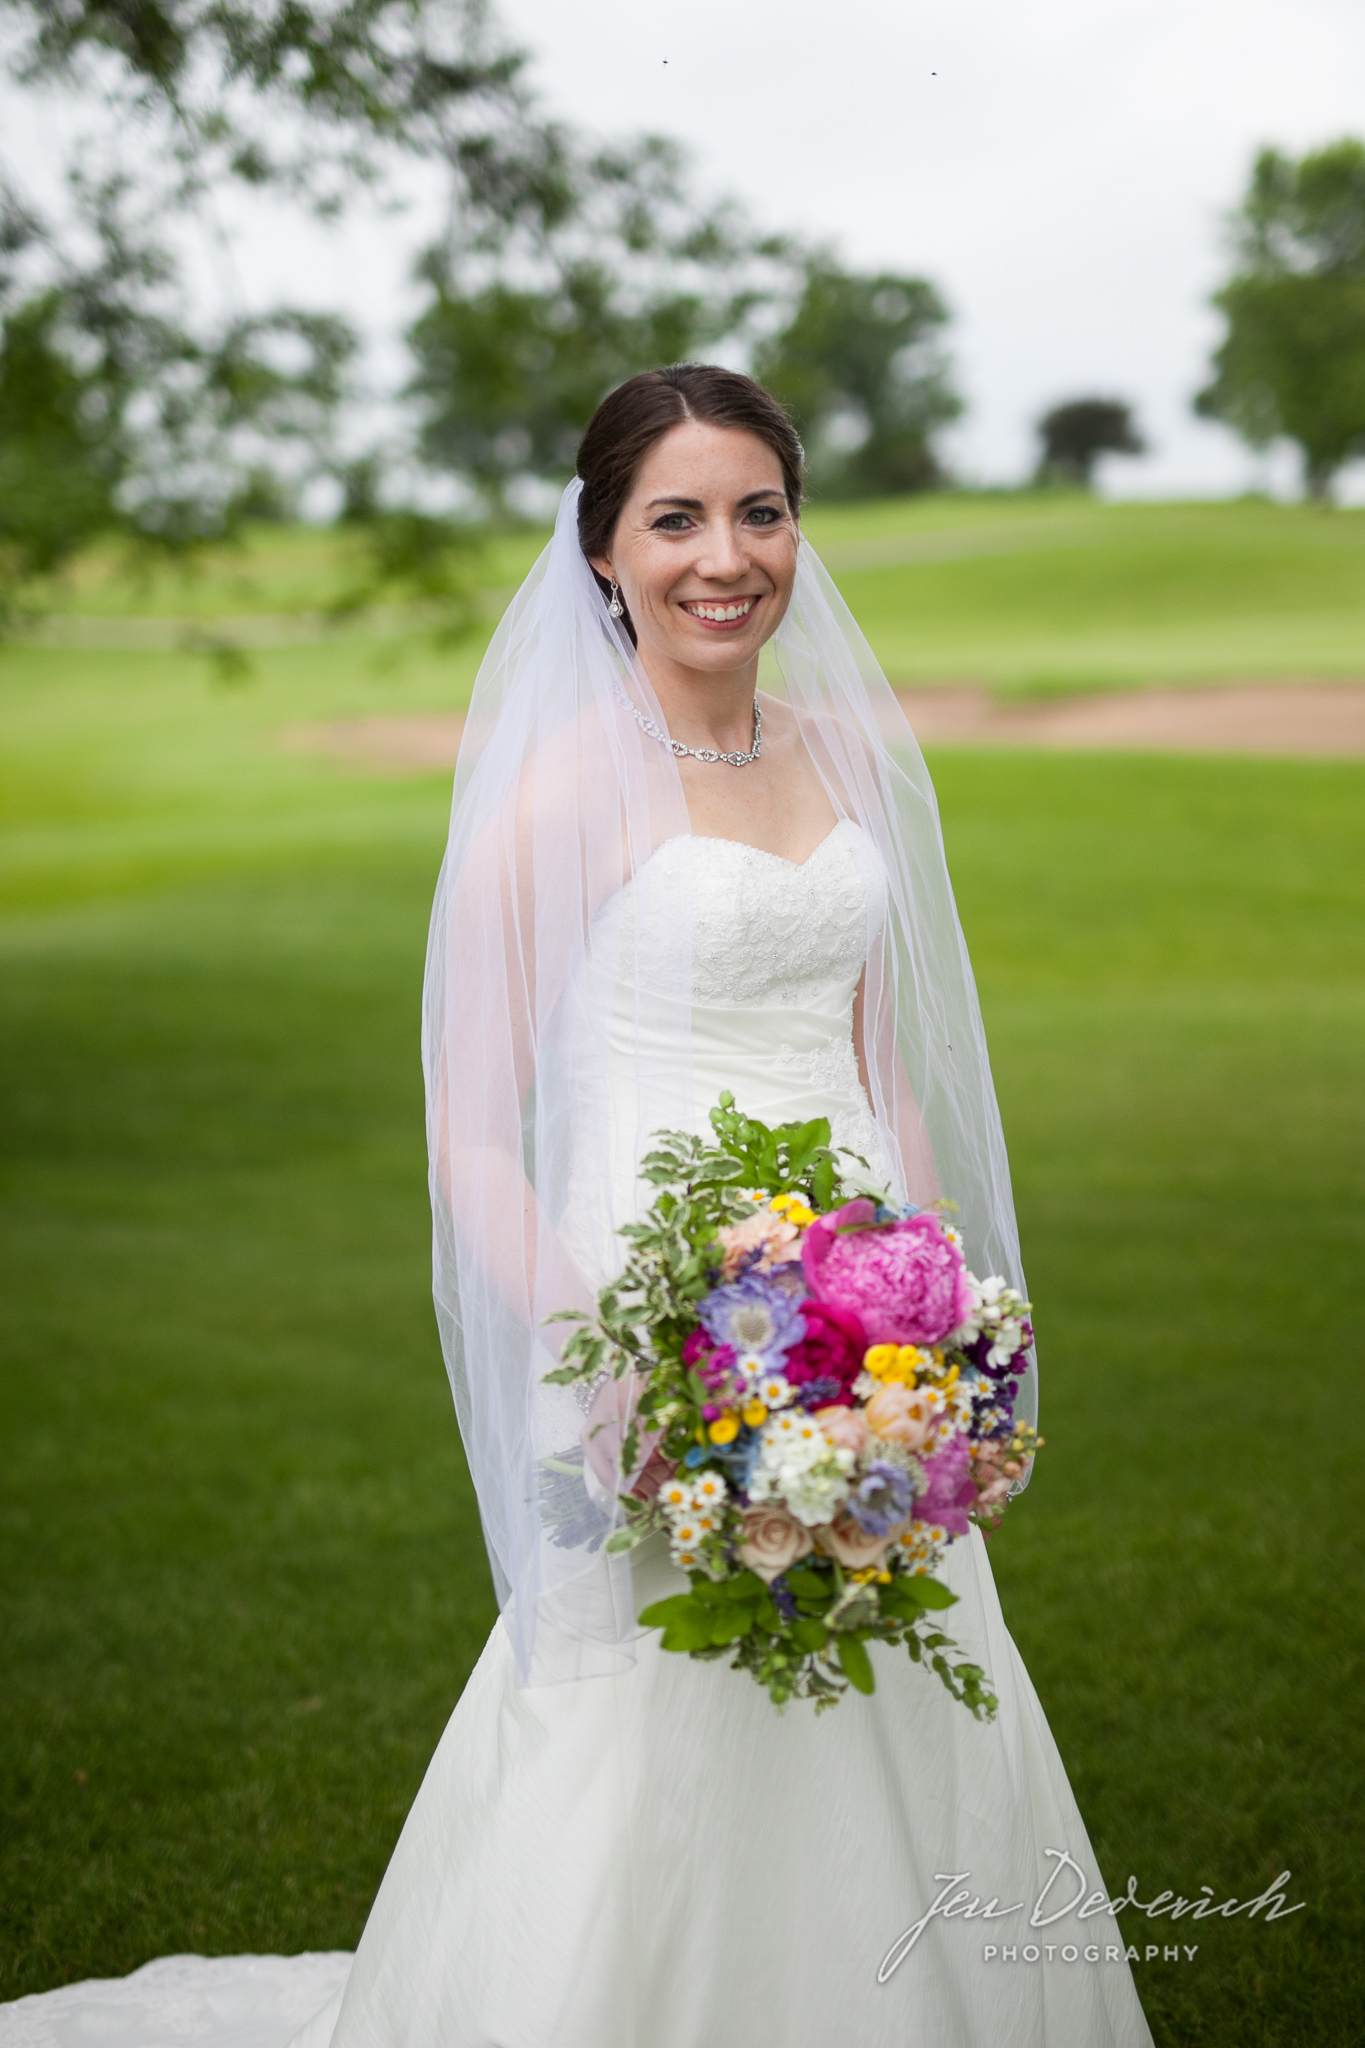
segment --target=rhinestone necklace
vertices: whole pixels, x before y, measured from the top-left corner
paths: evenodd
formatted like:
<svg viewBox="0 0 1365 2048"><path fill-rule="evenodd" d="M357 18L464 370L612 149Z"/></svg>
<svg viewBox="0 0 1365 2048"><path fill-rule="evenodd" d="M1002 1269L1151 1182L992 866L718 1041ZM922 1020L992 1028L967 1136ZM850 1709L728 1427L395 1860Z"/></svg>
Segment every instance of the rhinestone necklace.
<svg viewBox="0 0 1365 2048"><path fill-rule="evenodd" d="M638 709L623 691L617 690L617 702L631 712L643 732L649 737L667 746L677 758L688 757L707 763L722 762L739 769L758 760L761 754L761 711L757 695L754 700L754 728L752 749L748 752L721 752L705 748L690 748L673 739L670 734Z"/></svg>

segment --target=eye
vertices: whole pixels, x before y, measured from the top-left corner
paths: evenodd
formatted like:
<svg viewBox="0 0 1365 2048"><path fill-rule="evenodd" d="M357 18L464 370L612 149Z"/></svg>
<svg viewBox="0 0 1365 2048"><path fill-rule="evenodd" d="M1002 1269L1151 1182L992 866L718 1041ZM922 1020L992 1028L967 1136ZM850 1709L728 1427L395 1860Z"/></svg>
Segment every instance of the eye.
<svg viewBox="0 0 1365 2048"><path fill-rule="evenodd" d="M680 532L685 530L690 522L690 515L684 512L675 512L663 515L654 523L655 530L670 532Z"/></svg>
<svg viewBox="0 0 1365 2048"><path fill-rule="evenodd" d="M780 509L773 506L752 507L748 516L750 522L763 527L767 527L781 522L784 516Z"/></svg>

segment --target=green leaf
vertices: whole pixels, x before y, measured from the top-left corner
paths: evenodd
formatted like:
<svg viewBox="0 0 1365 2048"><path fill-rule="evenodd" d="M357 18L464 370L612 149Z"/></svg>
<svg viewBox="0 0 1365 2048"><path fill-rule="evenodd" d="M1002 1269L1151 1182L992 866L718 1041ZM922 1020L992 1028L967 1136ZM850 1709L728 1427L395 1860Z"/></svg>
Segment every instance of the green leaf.
<svg viewBox="0 0 1365 2048"><path fill-rule="evenodd" d="M666 1627L683 1618L698 1613L698 1607L691 1593L669 1597L651 1604L639 1613L638 1620L643 1627Z"/></svg>
<svg viewBox="0 0 1365 2048"><path fill-rule="evenodd" d="M712 1626L709 1617L695 1614L672 1623L665 1629L661 1639L661 1647L667 1651L685 1653L709 1647L712 1643Z"/></svg>
<svg viewBox="0 0 1365 2048"><path fill-rule="evenodd" d="M718 1610L712 1620L709 1639L712 1644L722 1645L752 1632L756 1616L751 1608L733 1608L728 1611Z"/></svg>
<svg viewBox="0 0 1365 2048"><path fill-rule="evenodd" d="M855 1636L844 1634L837 1637L837 1650L840 1663L851 1684L862 1693L870 1695L875 1691L875 1681L867 1651L863 1642Z"/></svg>
<svg viewBox="0 0 1365 2048"><path fill-rule="evenodd" d="M940 1582L926 1574L916 1574L913 1578L920 1604L926 1608L942 1610L957 1603L958 1597Z"/></svg>
<svg viewBox="0 0 1365 2048"><path fill-rule="evenodd" d="M823 1623L811 1618L801 1617L789 1623L788 1632L791 1638L804 1651L812 1653L824 1648L829 1639L829 1631Z"/></svg>

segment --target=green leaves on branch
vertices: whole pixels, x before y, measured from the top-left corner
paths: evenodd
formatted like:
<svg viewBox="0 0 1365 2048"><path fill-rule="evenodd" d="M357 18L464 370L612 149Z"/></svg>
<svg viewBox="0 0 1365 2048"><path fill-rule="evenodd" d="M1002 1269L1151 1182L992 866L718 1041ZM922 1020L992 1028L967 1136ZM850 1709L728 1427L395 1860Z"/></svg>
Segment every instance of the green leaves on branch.
<svg viewBox="0 0 1365 2048"><path fill-rule="evenodd" d="M661 1647L668 1652L706 1657L730 1650L733 1669L751 1671L779 1706L798 1696L815 1700L817 1712L835 1703L846 1684L869 1696L876 1688L868 1642L905 1646L913 1661L925 1663L952 1694L978 1718L991 1719L997 1705L983 1668L966 1661L951 1661L952 1641L927 1622L927 1612L954 1604L955 1596L927 1575L897 1576L890 1585L850 1584L836 1566L826 1571L808 1565L791 1570L778 1581L798 1612L781 1611L769 1588L751 1571L716 1583L697 1571L690 1574L690 1591L654 1602L638 1616L643 1626L661 1629ZM622 1533L607 1540L608 1551L626 1548L634 1538Z"/></svg>

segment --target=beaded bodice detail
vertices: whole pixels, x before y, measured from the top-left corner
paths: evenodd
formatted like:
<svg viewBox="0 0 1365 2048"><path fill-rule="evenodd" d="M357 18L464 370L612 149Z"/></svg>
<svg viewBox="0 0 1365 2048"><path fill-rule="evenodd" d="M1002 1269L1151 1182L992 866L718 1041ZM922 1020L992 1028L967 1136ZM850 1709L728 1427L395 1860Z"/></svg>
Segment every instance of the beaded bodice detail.
<svg viewBox="0 0 1365 2048"><path fill-rule="evenodd" d="M799 1006L835 982L856 986L867 954L870 909L879 920L883 888L875 854L861 829L846 822L837 825L801 865L743 843L694 835L668 841L652 857L651 891L665 904L676 888L678 904L690 903L692 996L695 1003L728 1007ZM665 916L622 917L622 972L637 973L643 986L668 986L677 943L677 924Z"/></svg>

